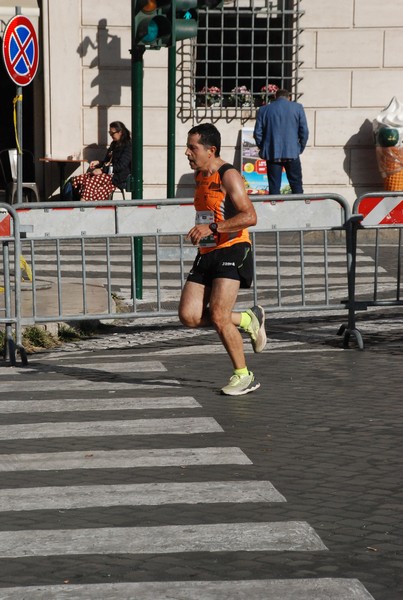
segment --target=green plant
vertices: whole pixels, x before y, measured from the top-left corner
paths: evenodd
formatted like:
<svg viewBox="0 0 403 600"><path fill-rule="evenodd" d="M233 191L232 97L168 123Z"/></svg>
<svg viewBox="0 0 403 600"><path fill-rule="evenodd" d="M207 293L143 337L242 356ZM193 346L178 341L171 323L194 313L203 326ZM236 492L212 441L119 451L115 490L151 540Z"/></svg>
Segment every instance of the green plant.
<svg viewBox="0 0 403 600"><path fill-rule="evenodd" d="M254 100L252 95L250 91L247 87L243 85L243 86L236 87L231 90L231 95L229 96L228 103L229 106L244 107L254 107Z"/></svg>
<svg viewBox="0 0 403 600"><path fill-rule="evenodd" d="M208 106L206 107L215 106L221 106L222 98L221 88L215 86L207 87L205 86L197 93L196 98L197 102L197 106Z"/></svg>
<svg viewBox="0 0 403 600"><path fill-rule="evenodd" d="M77 322L74 326L78 336L81 338L91 337L93 335L100 329L100 325L99 321L95 320L85 320Z"/></svg>
<svg viewBox="0 0 403 600"><path fill-rule="evenodd" d="M59 344L58 340L50 333L41 327L35 326L30 326L25 329L23 333L23 344L25 348L29 351L38 348L52 348L58 346Z"/></svg>
<svg viewBox="0 0 403 600"><path fill-rule="evenodd" d="M66 342L80 339L80 337L79 333L76 329L66 325L61 325L58 330L58 339L62 342Z"/></svg>

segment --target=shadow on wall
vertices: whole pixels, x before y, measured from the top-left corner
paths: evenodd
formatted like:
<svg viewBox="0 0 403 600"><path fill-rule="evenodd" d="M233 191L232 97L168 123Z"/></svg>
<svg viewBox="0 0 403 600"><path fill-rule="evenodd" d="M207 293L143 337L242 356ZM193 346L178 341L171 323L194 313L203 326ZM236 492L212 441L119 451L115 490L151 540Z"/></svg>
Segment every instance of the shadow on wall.
<svg viewBox="0 0 403 600"><path fill-rule="evenodd" d="M368 192L382 189L382 179L378 169L376 155L372 124L370 120L366 119L360 127L357 133L353 134L344 146L345 156L343 167L354 189L356 197Z"/></svg>
<svg viewBox="0 0 403 600"><path fill-rule="evenodd" d="M242 143L242 130L239 130L236 145L232 164L233 164L236 169L241 172L242 172L242 155L241 151Z"/></svg>
<svg viewBox="0 0 403 600"><path fill-rule="evenodd" d="M116 35L110 35L106 19L100 19L98 23L97 32L93 39L89 36L85 37L77 48L77 52L82 59L90 52L96 50L96 55L89 64L89 69L96 69L96 74L91 82L91 88L98 88L98 93L91 99L90 108L97 107L97 131L98 139L84 150L84 156L87 160L100 159L104 156L105 148L109 143L108 130L109 120L108 113L111 106L121 106L122 87L131 87L131 58L121 58L121 38ZM130 130L130 125L126 124Z"/></svg>
<svg viewBox="0 0 403 600"><path fill-rule="evenodd" d="M177 184L176 193L175 197L180 198L193 198L194 196L195 183L194 182L194 172L188 172L190 173L183 174L180 178Z"/></svg>

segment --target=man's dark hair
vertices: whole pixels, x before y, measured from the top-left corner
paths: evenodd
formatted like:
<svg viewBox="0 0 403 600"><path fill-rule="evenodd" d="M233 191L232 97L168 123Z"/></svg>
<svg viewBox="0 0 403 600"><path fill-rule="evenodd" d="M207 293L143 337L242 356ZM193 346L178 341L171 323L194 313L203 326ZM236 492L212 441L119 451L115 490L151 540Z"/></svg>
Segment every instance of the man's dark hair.
<svg viewBox="0 0 403 600"><path fill-rule="evenodd" d="M215 156L218 157L220 156L221 143L221 135L217 128L213 124L207 123L203 123L195 126L189 130L188 135L200 134L200 143L206 148L213 146L216 148Z"/></svg>
<svg viewBox="0 0 403 600"><path fill-rule="evenodd" d="M291 94L290 93L287 89L278 89L275 93L275 98L284 97L290 98Z"/></svg>

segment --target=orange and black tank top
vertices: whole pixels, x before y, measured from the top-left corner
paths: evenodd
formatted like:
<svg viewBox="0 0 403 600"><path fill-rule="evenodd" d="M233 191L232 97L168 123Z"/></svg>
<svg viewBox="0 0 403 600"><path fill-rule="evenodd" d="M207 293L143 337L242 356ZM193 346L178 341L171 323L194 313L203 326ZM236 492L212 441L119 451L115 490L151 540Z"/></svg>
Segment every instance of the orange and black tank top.
<svg viewBox="0 0 403 600"><path fill-rule="evenodd" d="M222 177L227 170L236 168L232 165L226 162L215 173L210 176L204 176L201 171L197 173L195 177L196 187L194 199L194 204L196 211L196 224L208 224L223 221L235 216L236 210L229 196L224 194L221 187ZM201 254L242 242L250 242L249 234L247 229L243 229L237 232L227 233L218 233L214 236L212 235L200 241L199 250Z"/></svg>

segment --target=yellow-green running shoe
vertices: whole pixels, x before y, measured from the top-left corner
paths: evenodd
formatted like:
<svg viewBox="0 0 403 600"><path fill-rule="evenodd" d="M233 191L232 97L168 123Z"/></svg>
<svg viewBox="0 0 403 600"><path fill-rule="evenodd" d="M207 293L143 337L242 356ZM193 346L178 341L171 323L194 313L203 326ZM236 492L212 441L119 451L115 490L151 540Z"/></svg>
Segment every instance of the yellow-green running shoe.
<svg viewBox="0 0 403 600"><path fill-rule="evenodd" d="M234 396L243 395L254 391L260 387L260 383L256 382L253 373L249 371L248 375L241 375L233 374L230 379L228 384L221 389L221 393L225 395L229 395Z"/></svg>
<svg viewBox="0 0 403 600"><path fill-rule="evenodd" d="M262 306L256 305L251 308L246 310L246 313L249 314L251 318L251 322L249 326L245 331L250 335L252 346L255 353L261 352L265 347L267 342L267 338L265 328L265 314L264 310Z"/></svg>

